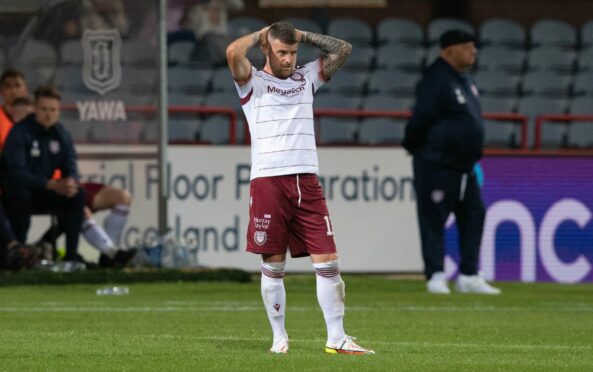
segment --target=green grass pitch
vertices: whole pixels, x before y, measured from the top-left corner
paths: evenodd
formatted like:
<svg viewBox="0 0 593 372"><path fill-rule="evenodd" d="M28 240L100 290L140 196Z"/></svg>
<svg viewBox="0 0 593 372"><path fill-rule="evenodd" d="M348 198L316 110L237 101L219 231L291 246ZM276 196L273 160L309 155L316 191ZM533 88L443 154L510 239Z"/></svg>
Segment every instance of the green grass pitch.
<svg viewBox="0 0 593 372"><path fill-rule="evenodd" d="M315 296L315 278L311 275L287 275L287 328L292 342L288 356L269 354L271 331L261 303L258 279L246 284L196 282L140 284L129 284L130 294L126 296L95 296L98 285L31 286L0 287L0 371L357 371L589 371L593 370L593 286L585 285L499 283L504 293L500 296L460 295L440 296L427 294L421 281L362 276L344 276L347 286L347 312L345 324L348 333L357 337L361 345L375 349L375 356L324 355L325 327Z"/></svg>

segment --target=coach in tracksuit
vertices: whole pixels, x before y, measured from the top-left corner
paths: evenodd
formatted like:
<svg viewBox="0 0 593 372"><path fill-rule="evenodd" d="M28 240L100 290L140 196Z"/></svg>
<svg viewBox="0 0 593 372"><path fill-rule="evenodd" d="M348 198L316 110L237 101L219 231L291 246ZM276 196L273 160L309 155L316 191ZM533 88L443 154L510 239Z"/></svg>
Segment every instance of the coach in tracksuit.
<svg viewBox="0 0 593 372"><path fill-rule="evenodd" d="M16 238L21 242L25 243L33 212L51 212L57 215L60 225L64 227L66 238L66 260L80 260L77 253L79 236L83 220L84 194L78 183L77 158L72 138L65 128L58 123L60 110L60 96L52 87L39 87L35 92L35 111L11 130L6 140L2 157L3 201ZM53 175L58 170L61 174L61 179L54 179Z"/></svg>
<svg viewBox="0 0 593 372"><path fill-rule="evenodd" d="M462 30L449 30L440 37L441 52L435 62L427 68L418 86L413 114L406 127L403 145L413 156L414 183L416 191L418 217L428 292L450 294L444 270L444 236L445 224L450 213L454 212L458 228L461 262L456 288L462 292L499 294L499 289L489 286L478 274L478 259L485 214L485 210L473 168L482 155L484 132L481 111L477 89L465 71L475 63L477 53L474 36Z"/></svg>

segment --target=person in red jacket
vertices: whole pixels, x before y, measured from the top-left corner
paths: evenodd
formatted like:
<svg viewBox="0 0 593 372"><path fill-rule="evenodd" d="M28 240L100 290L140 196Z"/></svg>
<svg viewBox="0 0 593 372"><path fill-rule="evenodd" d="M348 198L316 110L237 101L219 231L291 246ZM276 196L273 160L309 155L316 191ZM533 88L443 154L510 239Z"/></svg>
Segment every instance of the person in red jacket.
<svg viewBox="0 0 593 372"><path fill-rule="evenodd" d="M6 69L0 76L0 95L3 101L0 110L0 154L6 139L15 122L13 117L14 103L16 99L23 97L28 97L28 90L24 74L16 69Z"/></svg>

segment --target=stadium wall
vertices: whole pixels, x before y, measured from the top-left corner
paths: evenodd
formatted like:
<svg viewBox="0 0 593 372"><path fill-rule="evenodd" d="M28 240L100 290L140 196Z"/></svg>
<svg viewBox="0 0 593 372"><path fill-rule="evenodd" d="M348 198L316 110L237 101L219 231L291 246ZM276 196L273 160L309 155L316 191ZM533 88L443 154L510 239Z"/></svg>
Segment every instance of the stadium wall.
<svg viewBox="0 0 593 372"><path fill-rule="evenodd" d="M484 177L483 194L487 212L481 259L481 270L486 278L509 281L553 281L569 283L593 281L593 214L593 157L491 156L481 161ZM344 272L422 272L410 157L400 148L326 148L319 148L321 174ZM174 236L189 246L198 249L200 264L215 267L231 267L259 271L259 257L244 252L249 200L249 148L240 146L177 146L170 147L169 186L171 194L169 222ZM132 212L121 243L128 246L138 246L156 236L157 169L155 160L138 158L127 160L91 160L87 157L79 163L84 179L104 182L129 189L135 196ZM446 236L447 253L446 270L450 277L455 276L458 259L454 218L449 218ZM289 260L288 271L311 271L309 259Z"/></svg>

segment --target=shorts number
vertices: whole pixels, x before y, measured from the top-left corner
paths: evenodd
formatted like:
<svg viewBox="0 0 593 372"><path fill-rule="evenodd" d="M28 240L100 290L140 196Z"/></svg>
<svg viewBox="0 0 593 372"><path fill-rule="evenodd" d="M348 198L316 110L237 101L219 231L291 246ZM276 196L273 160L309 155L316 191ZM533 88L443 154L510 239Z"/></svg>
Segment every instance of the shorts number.
<svg viewBox="0 0 593 372"><path fill-rule="evenodd" d="M326 224L327 230L326 232L327 236L334 236L334 233L332 229L331 223L329 217L330 216L324 216L324 217Z"/></svg>

